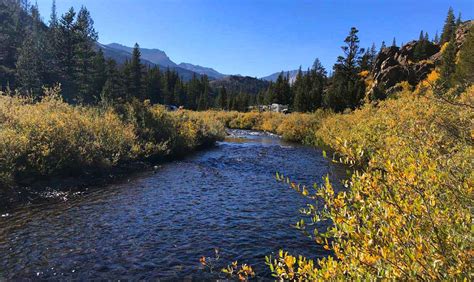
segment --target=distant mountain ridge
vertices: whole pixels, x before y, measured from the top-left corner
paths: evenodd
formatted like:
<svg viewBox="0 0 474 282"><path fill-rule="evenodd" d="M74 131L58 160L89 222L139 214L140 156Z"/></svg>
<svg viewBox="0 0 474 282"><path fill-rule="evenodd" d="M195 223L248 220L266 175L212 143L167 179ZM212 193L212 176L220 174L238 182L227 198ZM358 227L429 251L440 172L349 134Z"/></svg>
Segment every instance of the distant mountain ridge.
<svg viewBox="0 0 474 282"><path fill-rule="evenodd" d="M256 92L255 90L259 90L267 84L262 82L276 81L281 72L276 72L270 75L258 79L246 76L234 75L227 75L219 72L212 68L183 62L179 64L174 63L165 52L159 49L140 48L142 64L149 66L158 66L163 69L168 68L175 70L184 80L188 81L195 75L199 77L206 74L210 80L215 80L219 81L214 85L230 86L228 87L243 90L250 90L250 92ZM126 60L130 60L134 48L117 43L103 44L97 43L97 48L102 49L106 58L112 58L120 64L124 64ZM293 83L297 76L298 70L291 70L289 71L282 71L284 75L288 75L290 79L290 83ZM242 87L243 81L252 83L254 87Z"/></svg>
<svg viewBox="0 0 474 282"><path fill-rule="evenodd" d="M290 83L292 83L296 80L296 76L297 76L299 70L289 70L291 71L286 71L277 72L267 76L260 78L263 80L275 82L280 74L280 73L284 72L283 73L285 76L288 75ZM303 74L307 72L303 71Z"/></svg>
<svg viewBox="0 0 474 282"><path fill-rule="evenodd" d="M140 48L141 56L144 59L153 63L157 65L168 67L177 67L178 65L172 61L171 60L164 51L158 49L154 49ZM122 51L126 52L130 54L133 52L133 47L130 47L126 46L116 43L110 43L112 44L107 44L106 46L113 49Z"/></svg>
<svg viewBox="0 0 474 282"><path fill-rule="evenodd" d="M226 76L211 68L195 65L188 63L183 63L177 64L170 59L164 51L157 49L140 48L142 64L149 66L158 66L163 69L168 68L175 70L185 80L190 80L195 74L198 78L205 74L212 80L224 78ZM97 48L102 49L106 58L114 59L117 63L122 64L131 59L131 55L133 51L132 47L127 46L117 43L105 44L97 43Z"/></svg>
<svg viewBox="0 0 474 282"><path fill-rule="evenodd" d="M191 71L211 77L218 79L224 78L227 75L220 73L212 68L206 67L201 66L188 63L180 63L178 66Z"/></svg>

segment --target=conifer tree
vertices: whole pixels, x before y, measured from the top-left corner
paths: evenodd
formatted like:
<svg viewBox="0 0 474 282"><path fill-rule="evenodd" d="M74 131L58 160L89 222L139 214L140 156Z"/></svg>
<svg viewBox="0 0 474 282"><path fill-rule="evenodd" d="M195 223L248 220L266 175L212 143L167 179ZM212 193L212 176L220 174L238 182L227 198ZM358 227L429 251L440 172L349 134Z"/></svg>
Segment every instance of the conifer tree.
<svg viewBox="0 0 474 282"><path fill-rule="evenodd" d="M144 98L150 100L151 104L163 103L162 86L162 80L159 68L155 66L156 67L150 68L147 70L145 77L145 84L144 82L145 93Z"/></svg>
<svg viewBox="0 0 474 282"><path fill-rule="evenodd" d="M270 102L270 104L274 103L286 105L290 105L292 103L291 90L289 83L289 80L288 75L284 75L284 74L285 73L281 72L276 81L274 85L273 90L274 94Z"/></svg>
<svg viewBox="0 0 474 282"><path fill-rule="evenodd" d="M94 101L99 101L104 86L107 79L107 70L106 61L102 49L99 49L95 54L92 61L92 96Z"/></svg>
<svg viewBox="0 0 474 282"><path fill-rule="evenodd" d="M223 86L223 87L219 89L218 95L216 101L216 106L221 109L223 110L227 110L228 105L228 101L227 92L225 86Z"/></svg>
<svg viewBox="0 0 474 282"><path fill-rule="evenodd" d="M433 43L438 44L439 44L439 39L440 41L439 37L438 32L437 30L434 38Z"/></svg>
<svg viewBox="0 0 474 282"><path fill-rule="evenodd" d="M441 80L444 84L445 87L450 87L451 85L452 79L452 75L454 74L456 66L456 44L453 36L451 39L447 44L448 44L442 55L441 65L440 70L440 76Z"/></svg>
<svg viewBox="0 0 474 282"><path fill-rule="evenodd" d="M423 32L423 29L420 33L418 41L414 49L413 54L414 59L418 61L421 60L425 59L427 56L427 48L429 43L428 34Z"/></svg>
<svg viewBox="0 0 474 282"><path fill-rule="evenodd" d="M179 77L178 78L174 86L173 92L174 96L173 101L174 99L174 103L176 106L180 106L184 104L185 103L186 95L185 89L183 83Z"/></svg>
<svg viewBox="0 0 474 282"><path fill-rule="evenodd" d="M25 26L27 14L26 12L21 6L19 1L14 1L10 2L6 1L0 1L0 90L4 89L11 86L15 87L15 75L16 61L18 56L19 46L21 46L25 36Z"/></svg>
<svg viewBox="0 0 474 282"><path fill-rule="evenodd" d="M360 57L359 61L359 65L361 70L368 70L368 72L371 68L371 56L369 47L364 54Z"/></svg>
<svg viewBox="0 0 474 282"><path fill-rule="evenodd" d="M132 57L128 67L129 67L129 85L128 89L130 97L135 98L142 100L142 73L141 54L140 49L138 43L135 43L134 48L132 52Z"/></svg>
<svg viewBox="0 0 474 282"><path fill-rule="evenodd" d="M459 61L456 67L455 77L457 82L461 83L463 85L470 85L474 84L474 25L472 25L466 37L466 39L461 48L459 52Z"/></svg>
<svg viewBox="0 0 474 282"><path fill-rule="evenodd" d="M123 101L126 97L124 90L123 79L120 72L117 67L116 61L112 59L108 59L106 63L106 81L102 89L101 96L101 100L103 104L110 105L119 102Z"/></svg>
<svg viewBox="0 0 474 282"><path fill-rule="evenodd" d="M455 23L455 18L454 13L452 7L450 7L448 11L448 12L442 32L440 41L442 45L448 42L449 42L455 31L456 24Z"/></svg>
<svg viewBox="0 0 474 282"><path fill-rule="evenodd" d="M456 28L460 26L462 22L462 19L460 11L456 20L455 27L456 25Z"/></svg>
<svg viewBox="0 0 474 282"><path fill-rule="evenodd" d="M56 6L56 1L54 0L53 1L49 23L49 27L47 31L47 40L46 44L47 52L47 62L48 76L46 80L46 84L51 84L55 83L62 82L62 71L60 63L60 36L59 29L60 25L57 13Z"/></svg>
<svg viewBox="0 0 474 282"><path fill-rule="evenodd" d="M310 74L303 75L303 73L300 66L294 82L292 86L294 95L294 100L293 107L295 111L299 112L303 112L307 111L308 103L308 101L306 101L306 97L307 93L306 90L309 88L304 84L307 82L305 78Z"/></svg>
<svg viewBox="0 0 474 282"><path fill-rule="evenodd" d="M46 55L47 50L46 45L46 35L43 30L38 8L36 5L30 7L31 11L32 22L31 26L27 31L26 37L23 42L19 50L18 58L16 64L16 73L21 90L26 91L35 96L41 96L42 88L46 75Z"/></svg>
<svg viewBox="0 0 474 282"><path fill-rule="evenodd" d="M195 73L192 78L188 83L187 91L186 96L187 97L185 105L187 109L196 110L197 108L197 103L200 96L201 91L200 82Z"/></svg>
<svg viewBox="0 0 474 282"><path fill-rule="evenodd" d="M52 39L54 48L54 55L57 60L58 71L60 78L60 82L62 86L62 94L66 101L72 102L77 94L77 88L74 81L76 68L74 54L75 56L75 46L77 37L75 33L75 20L76 14L72 6L65 14L61 16L57 32Z"/></svg>
<svg viewBox="0 0 474 282"><path fill-rule="evenodd" d="M334 75L332 79L332 84L325 97L325 106L331 108L336 111L342 111L347 108L355 108L361 103L365 90L364 84L358 76L360 56L364 51L364 49L359 48L359 39L357 35L358 31L354 26L345 40L345 45L340 48L343 50L344 56L339 56L337 62L334 67Z"/></svg>
<svg viewBox="0 0 474 282"><path fill-rule="evenodd" d="M74 36L73 54L74 66L74 82L77 90L76 99L81 102L88 103L94 102L99 97L95 96L100 93L101 89L96 89L98 82L104 78L97 77L103 75L104 69L96 70L94 69L95 57L94 45L97 40L98 36L93 26L94 23L90 15L90 12L84 7L82 7L77 15L77 18L73 28ZM103 68L103 64L100 66L102 58L97 58L98 68Z"/></svg>
<svg viewBox="0 0 474 282"><path fill-rule="evenodd" d="M327 74L325 69L319 59L317 58L313 64L313 66L308 75L307 82L309 85L309 102L308 111L312 111L318 108L322 107L323 93L326 86Z"/></svg>
<svg viewBox="0 0 474 282"><path fill-rule="evenodd" d="M377 53L375 43L373 43L369 51L369 70L372 70L374 66L377 57ZM403 46L403 45L404 44L400 45Z"/></svg>
<svg viewBox="0 0 474 282"><path fill-rule="evenodd" d="M203 111L208 109L209 107L209 84L208 77L205 75L201 77L201 84L203 88L203 90L201 93L199 98L197 110L199 111Z"/></svg>
<svg viewBox="0 0 474 282"><path fill-rule="evenodd" d="M396 42L396 38L394 36L392 43L392 47L396 47L397 46Z"/></svg>

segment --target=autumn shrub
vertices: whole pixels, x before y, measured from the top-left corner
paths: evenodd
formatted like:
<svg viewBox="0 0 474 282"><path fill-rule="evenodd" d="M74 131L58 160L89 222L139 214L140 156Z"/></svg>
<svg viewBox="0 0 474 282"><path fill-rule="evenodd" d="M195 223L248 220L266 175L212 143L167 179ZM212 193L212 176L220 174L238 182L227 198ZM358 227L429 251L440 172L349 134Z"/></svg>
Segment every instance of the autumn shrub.
<svg viewBox="0 0 474 282"><path fill-rule="evenodd" d="M0 168L3 181L12 182L14 175L48 175L67 170L71 170L89 166L110 166L115 164L119 161L133 157L135 138L132 127L122 123L116 114L109 110L102 112L96 110L80 107L71 107L52 95L48 95L40 103L33 103L25 98L0 96L0 113L2 117L0 131Z"/></svg>
<svg viewBox="0 0 474 282"><path fill-rule="evenodd" d="M323 120L331 114L331 111L319 110L314 113L298 113L286 114L270 112L253 112L245 113L233 112L215 111L199 112L198 115L202 117L211 117L222 122L227 128L236 129L243 129L263 131L277 134L282 136L282 138L288 141L300 142L310 144L314 143L312 139L313 134Z"/></svg>
<svg viewBox="0 0 474 282"><path fill-rule="evenodd" d="M284 118L274 132L280 135L286 140L296 142L300 142L306 144L316 144L316 140L313 138L316 130L320 127L321 123L332 113L330 111L319 110L314 113L309 114L299 113L295 113L288 115Z"/></svg>
<svg viewBox="0 0 474 282"><path fill-rule="evenodd" d="M138 102L124 104L115 108L100 108L77 106L72 106L62 101L59 94L59 88L47 90L43 99L36 102L24 97L0 95L0 185L13 185L17 180L26 176L30 177L47 176L62 173L75 173L87 168L108 168L121 162L152 157L160 157L172 154L181 154L212 143L223 138L224 132L223 124L214 119L206 119L181 113L171 113L160 107Z"/></svg>
<svg viewBox="0 0 474 282"><path fill-rule="evenodd" d="M428 95L403 95L398 99L383 101L378 106L368 105L349 114L338 114L325 119L315 134L339 153L342 161L350 165L361 164L364 168L355 172L346 183L347 191L335 191L328 179L322 187L302 187L278 175L279 180L289 181L291 187L316 202L303 210L305 217L296 225L334 255L315 261L281 252L274 258L268 257L267 262L274 276L282 280L364 279L388 278L430 280L463 279L472 280L473 270L472 266L473 252L472 217L474 172L473 161L473 129L474 111L471 104L474 93L472 87L460 99L463 103L448 103ZM330 223L326 230L318 229L322 222ZM324 205L318 205L318 199L323 199Z"/></svg>

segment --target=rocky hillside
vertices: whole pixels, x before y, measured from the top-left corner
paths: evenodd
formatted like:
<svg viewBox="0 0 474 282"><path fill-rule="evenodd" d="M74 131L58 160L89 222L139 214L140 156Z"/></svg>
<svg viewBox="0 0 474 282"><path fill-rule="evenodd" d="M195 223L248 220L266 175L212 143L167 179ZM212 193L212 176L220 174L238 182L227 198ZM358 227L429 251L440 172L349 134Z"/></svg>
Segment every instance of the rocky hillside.
<svg viewBox="0 0 474 282"><path fill-rule="evenodd" d="M392 47L384 48L379 54L375 62L372 74L374 81L368 93L373 93L376 91L386 91L386 93L392 93L398 83L405 81L414 86L427 77L439 63L442 56L442 46L435 44L430 41L425 41L424 44L426 44L424 57L416 58L415 50L419 47L420 41L411 41L400 48L398 47ZM474 21L473 20L462 23L456 32L456 41L458 49L462 45L469 30Z"/></svg>

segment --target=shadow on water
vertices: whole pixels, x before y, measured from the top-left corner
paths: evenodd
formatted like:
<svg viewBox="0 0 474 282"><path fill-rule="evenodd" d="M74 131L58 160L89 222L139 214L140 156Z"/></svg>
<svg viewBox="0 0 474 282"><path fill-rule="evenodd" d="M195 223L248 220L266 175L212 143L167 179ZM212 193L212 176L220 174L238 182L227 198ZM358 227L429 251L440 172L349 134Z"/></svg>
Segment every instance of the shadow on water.
<svg viewBox="0 0 474 282"><path fill-rule="evenodd" d="M205 279L210 278L199 269L199 256L212 256L214 247L220 249L222 266L235 260L251 264L259 275L268 277L269 273L264 263L266 255L275 254L281 247L294 254L300 254L313 258L326 256L327 252L313 243L297 230L291 227L300 217L298 210L309 202L285 186L275 181L274 176L276 171L283 173L299 183L310 185L315 181L321 184L323 176L329 174L332 179L337 180L345 176L345 169L334 165L328 160L323 158L320 150L295 144L284 142L276 136L259 132L232 130L228 138L211 149L199 152L185 159L164 164L155 172L147 171L139 174L130 179L63 202L42 204L20 209L0 218L0 278L11 279L113 279Z"/></svg>

